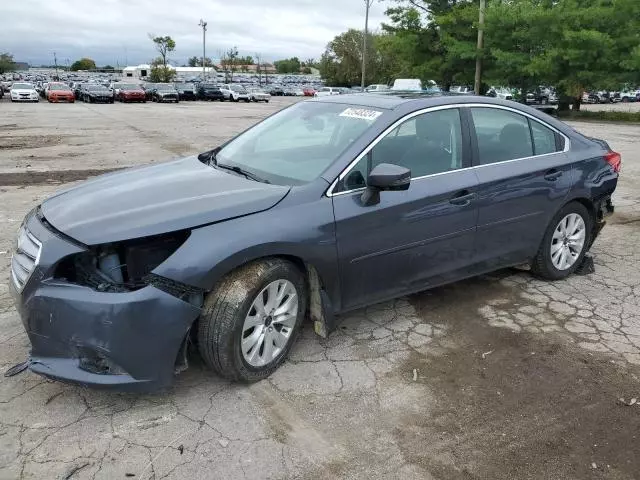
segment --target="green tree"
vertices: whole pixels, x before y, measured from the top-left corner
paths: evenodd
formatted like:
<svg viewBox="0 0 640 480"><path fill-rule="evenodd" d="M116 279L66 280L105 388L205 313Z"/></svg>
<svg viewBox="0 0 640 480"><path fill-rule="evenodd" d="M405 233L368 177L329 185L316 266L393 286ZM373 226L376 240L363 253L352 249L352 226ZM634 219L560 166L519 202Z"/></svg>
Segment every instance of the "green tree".
<svg viewBox="0 0 640 480"><path fill-rule="evenodd" d="M281 60L275 61L274 64L277 72L282 74L293 73L299 73L301 66L301 64L297 56L292 58Z"/></svg>
<svg viewBox="0 0 640 480"><path fill-rule="evenodd" d="M351 86L360 84L362 63L362 49L364 32L359 30L351 29L335 37L327 46L321 57L319 65L320 75L328 84L339 86ZM370 34L367 43L367 49L366 84L378 78L378 56L376 50L375 35Z"/></svg>
<svg viewBox="0 0 640 480"><path fill-rule="evenodd" d="M203 58L194 56L189 58L188 62L188 66L191 67L202 67L202 59ZM205 66L208 67L212 66L212 62L211 58L207 57L205 57Z"/></svg>
<svg viewBox="0 0 640 480"><path fill-rule="evenodd" d="M175 51L176 44L174 40L169 36L158 36L148 35L154 44L154 48L157 50L160 55L161 62L162 66L166 69L167 65L167 61L169 53Z"/></svg>
<svg viewBox="0 0 640 480"><path fill-rule="evenodd" d="M106 65L101 69L106 70L114 70L114 67L108 64L109 65Z"/></svg>
<svg viewBox="0 0 640 480"><path fill-rule="evenodd" d="M0 54L0 74L10 71L13 71L15 68L15 63L13 59L13 55L5 52L5 53Z"/></svg>
<svg viewBox="0 0 640 480"><path fill-rule="evenodd" d="M151 69L149 75L149 81L156 83L167 83L173 81L176 75L176 71L171 66L163 64L162 57L157 57L152 61L151 65Z"/></svg>
<svg viewBox="0 0 640 480"><path fill-rule="evenodd" d="M88 70L96 70L96 65L94 60L85 57L78 60L73 63L70 68L71 71Z"/></svg>

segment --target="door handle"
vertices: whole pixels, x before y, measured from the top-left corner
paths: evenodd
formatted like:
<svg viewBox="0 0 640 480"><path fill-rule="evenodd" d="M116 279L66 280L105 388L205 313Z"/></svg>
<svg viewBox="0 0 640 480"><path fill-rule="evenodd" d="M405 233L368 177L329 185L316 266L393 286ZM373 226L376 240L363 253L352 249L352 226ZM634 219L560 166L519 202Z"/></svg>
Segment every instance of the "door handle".
<svg viewBox="0 0 640 480"><path fill-rule="evenodd" d="M562 171L559 171L554 169L549 171L544 175L545 179L549 181L554 181L556 180L562 176Z"/></svg>
<svg viewBox="0 0 640 480"><path fill-rule="evenodd" d="M475 193L471 193L465 190L461 192L457 195L449 200L449 203L455 205L460 205L464 206L470 204L473 199L475 199L476 195Z"/></svg>

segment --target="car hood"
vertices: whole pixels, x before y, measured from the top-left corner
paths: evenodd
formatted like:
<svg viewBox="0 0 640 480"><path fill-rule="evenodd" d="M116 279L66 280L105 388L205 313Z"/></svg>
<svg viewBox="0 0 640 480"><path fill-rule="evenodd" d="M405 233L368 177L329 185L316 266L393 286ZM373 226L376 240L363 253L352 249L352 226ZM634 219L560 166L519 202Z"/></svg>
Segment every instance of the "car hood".
<svg viewBox="0 0 640 480"><path fill-rule="evenodd" d="M11 89L11 92L14 93L22 94L27 93L36 93L38 92L34 89Z"/></svg>
<svg viewBox="0 0 640 480"><path fill-rule="evenodd" d="M42 213L48 222L59 231L87 245L93 245L155 235L204 225L267 210L277 204L288 192L291 187L266 184L250 180L203 164L195 156L179 160L130 169L101 176L60 192L46 200L41 206Z"/></svg>

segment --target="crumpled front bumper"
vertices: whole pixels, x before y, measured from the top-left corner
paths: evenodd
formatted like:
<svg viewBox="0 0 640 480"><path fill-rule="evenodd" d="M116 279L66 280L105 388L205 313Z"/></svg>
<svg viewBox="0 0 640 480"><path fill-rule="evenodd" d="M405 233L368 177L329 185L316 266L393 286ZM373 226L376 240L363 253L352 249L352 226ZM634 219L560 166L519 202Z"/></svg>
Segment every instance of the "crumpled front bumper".
<svg viewBox="0 0 640 480"><path fill-rule="evenodd" d="M152 286L125 293L98 292L89 288L53 278L53 272L59 260L82 249L48 230L32 215L27 222L27 228L42 244L39 262L21 293L10 280L10 289L15 299L16 306L31 343L30 369L34 372L57 380L96 387L141 391L155 390L171 383L179 350L189 329L200 313L199 308Z"/></svg>

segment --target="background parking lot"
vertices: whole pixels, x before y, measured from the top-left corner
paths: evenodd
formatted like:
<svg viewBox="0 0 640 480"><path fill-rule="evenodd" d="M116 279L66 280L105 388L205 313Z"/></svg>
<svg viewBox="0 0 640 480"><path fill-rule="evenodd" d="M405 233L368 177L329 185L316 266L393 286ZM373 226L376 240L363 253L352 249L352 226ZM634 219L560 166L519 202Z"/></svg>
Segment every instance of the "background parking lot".
<svg viewBox="0 0 640 480"><path fill-rule="evenodd" d="M614 199L616 212L592 249L597 273L550 284L534 279L525 271L511 269L367 308L344 317L340 328L327 339L319 339L307 325L287 362L267 380L250 386L228 384L206 369L196 355L190 356L190 369L178 376L171 390L152 395L114 394L52 382L28 373L0 380L0 479L31 478L99 479L274 478L523 479L527 478L634 479L640 471L640 402L630 405L640 394L640 207L640 126L573 122L577 131L607 140L623 157L622 175ZM140 104L13 104L4 99L0 103L0 277L7 279L15 232L26 212L63 185L105 171L198 153L218 144L296 99L276 96L269 104L220 103ZM0 283L0 371L26 359L29 344L4 282ZM640 104L616 104L608 108L638 109Z"/></svg>

